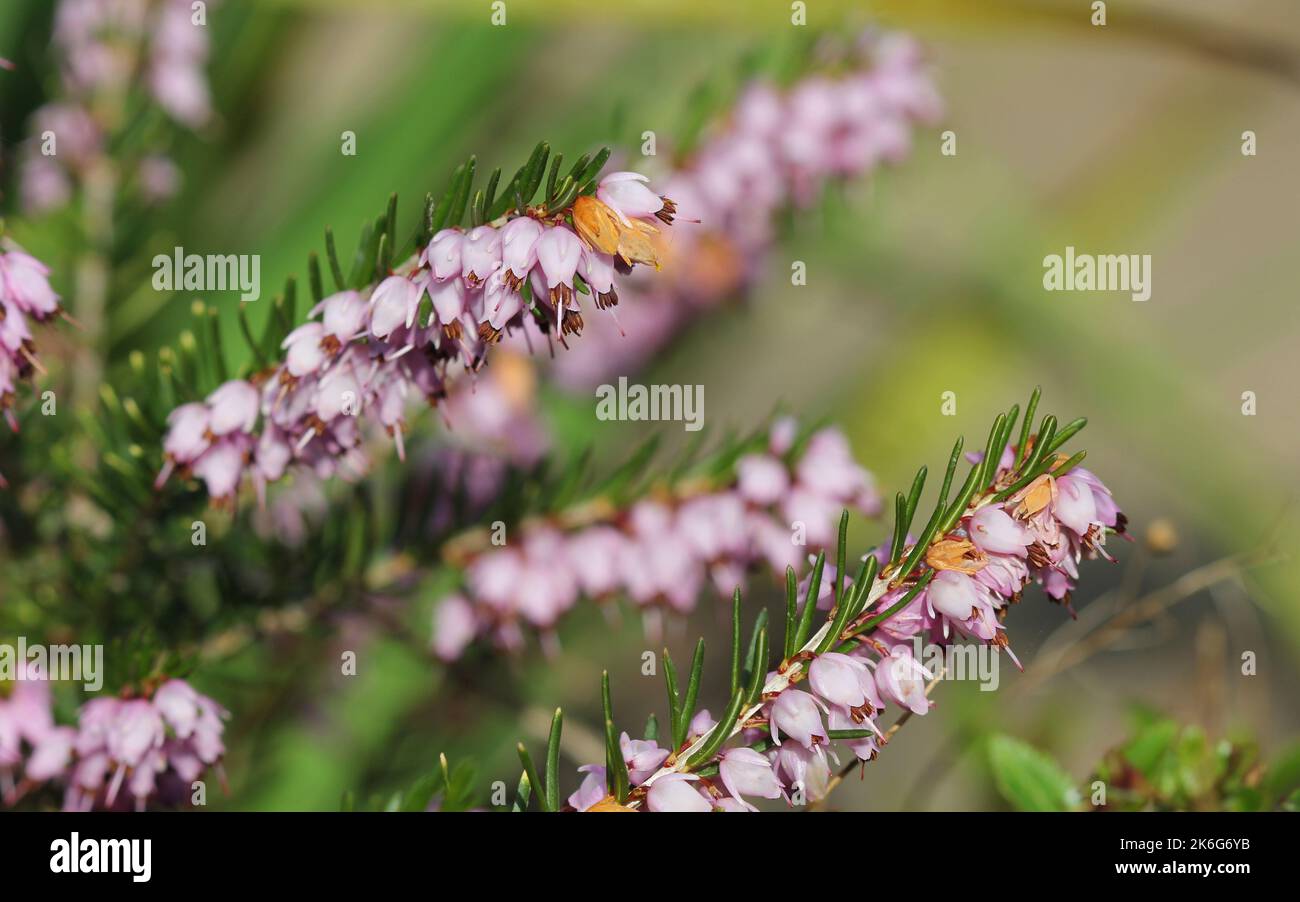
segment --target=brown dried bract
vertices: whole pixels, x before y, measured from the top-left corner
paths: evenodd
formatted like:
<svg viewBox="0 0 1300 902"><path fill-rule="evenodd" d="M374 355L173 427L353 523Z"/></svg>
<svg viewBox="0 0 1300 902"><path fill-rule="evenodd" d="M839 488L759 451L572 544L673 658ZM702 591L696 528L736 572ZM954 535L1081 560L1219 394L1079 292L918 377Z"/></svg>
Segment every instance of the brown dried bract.
<svg viewBox="0 0 1300 902"><path fill-rule="evenodd" d="M949 538L933 544L926 550L925 561L934 570L952 570L968 574L975 574L987 564L982 554L969 539Z"/></svg>
<svg viewBox="0 0 1300 902"><path fill-rule="evenodd" d="M1018 504L1013 511L1019 519L1028 519L1043 509L1055 499L1056 493L1055 480L1050 474L1044 474L1033 481L1010 499Z"/></svg>

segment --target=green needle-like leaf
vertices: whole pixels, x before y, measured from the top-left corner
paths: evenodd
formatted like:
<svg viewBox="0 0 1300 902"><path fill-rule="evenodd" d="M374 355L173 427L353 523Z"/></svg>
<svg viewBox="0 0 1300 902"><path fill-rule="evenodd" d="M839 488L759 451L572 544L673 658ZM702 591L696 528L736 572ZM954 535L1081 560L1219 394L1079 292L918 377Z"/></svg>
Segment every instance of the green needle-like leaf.
<svg viewBox="0 0 1300 902"><path fill-rule="evenodd" d="M990 431L983 458L978 465L979 473L976 485L977 490L981 489L991 481L1001 454L1000 449L996 447L997 438L1001 434L1006 421L1006 414L999 414L995 419Z"/></svg>
<svg viewBox="0 0 1300 902"><path fill-rule="evenodd" d="M1014 470L1018 472L1021 464L1026 460L1028 450L1027 445L1041 395L1041 387L1036 387L1032 393L1029 401L1026 406L1024 419L1022 423L1017 452Z"/></svg>
<svg viewBox="0 0 1300 902"><path fill-rule="evenodd" d="M338 257L332 228L327 227L325 231L325 240L327 259L337 291L344 291L347 285Z"/></svg>
<svg viewBox="0 0 1300 902"><path fill-rule="evenodd" d="M521 194L525 203L531 202L541 184L547 170L546 166L550 150L549 145L545 142L541 142L534 151L535 160L531 161L527 181L521 182Z"/></svg>
<svg viewBox="0 0 1300 902"><path fill-rule="evenodd" d="M552 162L546 182L545 197L548 207L550 207L550 201L554 198L559 169L563 160L563 154L557 154L553 157Z"/></svg>
<svg viewBox="0 0 1300 902"><path fill-rule="evenodd" d="M783 648L783 659L787 659L793 655L795 650L795 640L797 629L797 579L793 566L787 566L786 575L786 618Z"/></svg>
<svg viewBox="0 0 1300 902"><path fill-rule="evenodd" d="M423 249L431 240L433 233L432 226L436 208L436 202L431 192L425 194L417 231L414 238L414 242L417 251Z"/></svg>
<svg viewBox="0 0 1300 902"><path fill-rule="evenodd" d="M529 753L524 744L521 742L517 744L517 752L527 777L530 784L539 788L543 785L539 779L536 769ZM538 795L539 806L545 811L550 810L545 795Z"/></svg>
<svg viewBox="0 0 1300 902"><path fill-rule="evenodd" d="M971 471L956 498L945 513L934 534L931 538L939 538L947 534L953 527L965 511L973 498L981 487L979 479L982 467L974 466ZM921 551L923 554L926 546L921 546Z"/></svg>
<svg viewBox="0 0 1300 902"><path fill-rule="evenodd" d="M768 615L767 609L763 608L759 613L755 620L746 655L745 672L746 679L751 678L756 667L765 669L766 661L766 649L762 650L760 657L759 636L767 625Z"/></svg>
<svg viewBox="0 0 1300 902"><path fill-rule="evenodd" d="M953 447L938 497L936 509L942 510L947 503L949 491L958 465L960 461L964 442L964 438L959 436Z"/></svg>
<svg viewBox="0 0 1300 902"><path fill-rule="evenodd" d="M664 659L664 667L669 706L669 719L670 731L674 744L674 748L678 747L677 726L680 719L681 709L681 698L679 693L677 676L675 666L666 647L663 651Z"/></svg>
<svg viewBox="0 0 1300 902"><path fill-rule="evenodd" d="M470 213L470 226L477 227L484 224L485 208L485 197L483 189L475 191L469 207Z"/></svg>
<svg viewBox="0 0 1300 902"><path fill-rule="evenodd" d="M430 237L446 225L466 171L466 164L460 164L453 173L447 189L435 208L429 222Z"/></svg>
<svg viewBox="0 0 1300 902"><path fill-rule="evenodd" d="M447 220L444 225L448 227L458 226L464 217L471 193L474 177L477 157L471 156L467 162L458 184L449 209Z"/></svg>
<svg viewBox="0 0 1300 902"><path fill-rule="evenodd" d="M611 777L607 784L610 792L619 803L626 801L630 788L630 775L619 744L613 721L607 719L605 723L607 742L607 770Z"/></svg>
<svg viewBox="0 0 1300 902"><path fill-rule="evenodd" d="M238 309L238 317L240 329L246 343L256 358L259 367L265 367L268 363L268 358L263 353L253 335L246 311L247 303L241 302Z"/></svg>
<svg viewBox="0 0 1300 902"><path fill-rule="evenodd" d="M808 589L800 615L794 645L795 652L803 648L811 635L813 618L817 609L817 603L824 574L826 558L824 550L818 554L811 573Z"/></svg>
<svg viewBox="0 0 1300 902"><path fill-rule="evenodd" d="M849 513L846 508L842 513L839 523L837 543L836 568L836 580L834 588L834 594L835 604L837 608L844 604L844 587L846 578L847 560L847 540Z"/></svg>
<svg viewBox="0 0 1300 902"><path fill-rule="evenodd" d="M907 497L904 515L904 519L910 529L928 473L928 467L922 466L917 472Z"/></svg>
<svg viewBox="0 0 1300 902"><path fill-rule="evenodd" d="M705 646L705 640L701 637L697 643L693 659L686 690L685 699L678 714L678 719L674 726L674 748L680 747L687 737L690 722L694 715L702 674Z"/></svg>
<svg viewBox="0 0 1300 902"><path fill-rule="evenodd" d="M493 207L496 198L496 194L502 170L497 166L490 175L484 190L484 198L482 208L485 219L487 211Z"/></svg>
<svg viewBox="0 0 1300 902"><path fill-rule="evenodd" d="M1000 455L1009 442L1018 420L1020 409L1019 404L1013 404L1008 414L1000 435L1000 439L998 446Z"/></svg>
<svg viewBox="0 0 1300 902"><path fill-rule="evenodd" d="M385 215L386 224L384 233L387 239L387 255L383 261L382 271L387 272L391 267L391 256L397 245L397 210L398 196L396 192L390 194Z"/></svg>
<svg viewBox="0 0 1300 902"><path fill-rule="evenodd" d="M907 528L906 515L907 500L901 493L897 493L895 500L894 528L889 557L890 562L897 560L905 544Z"/></svg>
<svg viewBox="0 0 1300 902"><path fill-rule="evenodd" d="M292 330L298 324L297 305L297 284L295 276L289 276L286 280L283 298L283 311L285 319L286 331Z"/></svg>
<svg viewBox="0 0 1300 902"><path fill-rule="evenodd" d="M740 589L736 588L733 593L732 617L731 654L730 681L730 692L734 694L740 688L742 668L741 651L742 644L741 599Z"/></svg>
<svg viewBox="0 0 1300 902"><path fill-rule="evenodd" d="M606 736L608 785L611 792L620 803L626 799L630 786L630 776L619 743L614 723L608 671L602 671L602 701Z"/></svg>
<svg viewBox="0 0 1300 902"><path fill-rule="evenodd" d="M578 158L568 172L569 177L576 180L584 168L590 160L590 154L584 153Z"/></svg>
<svg viewBox="0 0 1300 902"><path fill-rule="evenodd" d="M831 625L815 650L817 654L822 654L840 641L841 636L850 619L857 616L865 602L870 586L874 579L879 562L873 553L863 563L851 594L844 602L836 607Z"/></svg>
<svg viewBox="0 0 1300 902"><path fill-rule="evenodd" d="M575 182L579 185L579 190L585 193L594 186L594 182L609 159L612 152L610 147L604 147L592 158L580 172L574 175Z"/></svg>
<svg viewBox="0 0 1300 902"><path fill-rule="evenodd" d="M711 760L729 736L731 729L740 713L745 698L744 694L738 692L732 695L723 716L710 732L704 743L690 758L687 763L687 768L694 768Z"/></svg>
<svg viewBox="0 0 1300 902"><path fill-rule="evenodd" d="M769 638L765 622L761 626L757 625L757 639L755 665L751 670L749 683L745 693L745 705L751 705L756 704L761 696L767 673L767 663L769 655Z"/></svg>
<svg viewBox="0 0 1300 902"><path fill-rule="evenodd" d="M1049 455L1057 450L1086 426L1088 422L1086 418L1078 418L1065 426L1057 432L1047 448L1045 453Z"/></svg>
<svg viewBox="0 0 1300 902"><path fill-rule="evenodd" d="M575 200L578 194L578 185L570 176L566 176L558 188L555 196L548 204L548 209L552 212L557 212L565 209Z"/></svg>
<svg viewBox="0 0 1300 902"><path fill-rule="evenodd" d="M207 317L211 342L211 355L218 383L225 383L229 378L217 310L213 308L209 312Z"/></svg>
<svg viewBox="0 0 1300 902"><path fill-rule="evenodd" d="M375 265L374 270L375 278L381 280L387 276L389 271L388 259L391 255L389 252L389 240L387 234L381 234L376 254Z"/></svg>
<svg viewBox="0 0 1300 902"><path fill-rule="evenodd" d="M309 254L308 263L309 285L314 303L319 303L324 297L322 277L319 256L314 250Z"/></svg>
<svg viewBox="0 0 1300 902"><path fill-rule="evenodd" d="M530 800L531 790L531 785L527 770L525 770L521 775L517 788L515 799L512 807L512 811L517 812L526 811Z"/></svg>
<svg viewBox="0 0 1300 902"><path fill-rule="evenodd" d="M832 740L853 740L867 738L874 736L875 732L869 729L843 729L839 730L827 730L827 737Z"/></svg>
<svg viewBox="0 0 1300 902"><path fill-rule="evenodd" d="M547 748L545 793L547 810L556 812L559 808L559 759L563 717L561 709L556 707L551 726Z"/></svg>
<svg viewBox="0 0 1300 902"><path fill-rule="evenodd" d="M1039 429L1032 453L1027 464L1029 470L1035 469L1042 460L1047 456L1047 449L1055 438L1057 419L1054 415L1049 414L1044 417Z"/></svg>

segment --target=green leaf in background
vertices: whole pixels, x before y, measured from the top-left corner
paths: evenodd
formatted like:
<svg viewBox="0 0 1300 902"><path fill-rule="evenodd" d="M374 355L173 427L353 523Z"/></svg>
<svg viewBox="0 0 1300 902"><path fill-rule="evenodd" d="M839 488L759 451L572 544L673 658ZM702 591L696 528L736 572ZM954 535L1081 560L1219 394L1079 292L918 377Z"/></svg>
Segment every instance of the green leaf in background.
<svg viewBox="0 0 1300 902"><path fill-rule="evenodd" d="M1297 800L1296 792L1300 791L1300 742L1287 747L1277 754L1262 781L1265 805L1270 808L1280 805L1289 800L1292 811Z"/></svg>
<svg viewBox="0 0 1300 902"><path fill-rule="evenodd" d="M461 759L445 778L446 782L446 789L438 809L445 812L465 811L475 806L479 799L479 784L477 767L468 760ZM443 764L445 770L445 758Z"/></svg>
<svg viewBox="0 0 1300 902"><path fill-rule="evenodd" d="M1178 790L1188 799L1195 799L1208 792L1214 783L1215 762L1212 749L1203 730L1195 725L1185 727L1179 737L1175 752L1176 769Z"/></svg>
<svg viewBox="0 0 1300 902"><path fill-rule="evenodd" d="M989 742L990 763L999 792L1016 809L1024 811L1072 811L1078 805L1079 795L1072 781L1056 761L1028 744L1006 735L994 735Z"/></svg>
<svg viewBox="0 0 1300 902"><path fill-rule="evenodd" d="M1130 764L1149 780L1155 782L1172 753L1179 729L1178 724L1171 720L1157 719L1142 725L1131 742L1123 750L1124 756Z"/></svg>
<svg viewBox="0 0 1300 902"><path fill-rule="evenodd" d="M426 810L435 793L443 788L444 779L441 771L437 770L420 778L407 790L402 799L400 810L404 812L418 812Z"/></svg>

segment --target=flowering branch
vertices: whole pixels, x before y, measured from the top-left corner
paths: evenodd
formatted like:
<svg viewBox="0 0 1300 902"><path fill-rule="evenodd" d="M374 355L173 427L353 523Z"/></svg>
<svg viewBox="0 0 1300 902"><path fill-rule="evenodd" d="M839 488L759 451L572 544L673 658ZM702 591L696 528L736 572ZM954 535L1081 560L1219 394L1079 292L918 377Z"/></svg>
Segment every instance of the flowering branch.
<svg viewBox="0 0 1300 902"><path fill-rule="evenodd" d="M906 35L866 33L846 48L834 48L825 40L812 71L791 84L781 85L768 78L753 78L729 107L715 112L699 144L677 157L674 167L662 176L666 191L699 221L679 230L672 248L673 267L661 280L632 282L633 301L622 321L601 320L592 324L603 340L585 343L555 360L552 367L560 384L581 390L641 366L694 318L750 290L759 279L784 216L792 210L807 209L832 186L868 178L884 165L901 163L911 151L911 131L915 124L934 124L943 110L919 46ZM628 335L621 341L611 340L626 327Z"/></svg>
<svg viewBox="0 0 1300 902"><path fill-rule="evenodd" d="M360 416L366 412L394 441L402 457L407 397L420 397L435 407L446 397L450 371L477 372L503 333L516 330L564 345L585 326L579 298L586 294L598 310L609 311L618 303L615 277L641 263L659 269L665 226L673 221L676 205L648 189L642 176L624 171L599 177L610 151L581 156L561 177L563 159L542 142L503 188L499 168L476 190L474 157L457 169L440 201L428 195L413 245L418 251L397 264L396 197L391 198L384 214L362 233L350 275L344 273L331 231L326 230L326 260L336 290L327 296L319 258L310 259L311 319L294 329L295 283L289 282L260 341L255 339L241 307L241 329L260 367L246 378L224 379L205 399L181 404L170 413L158 487L177 469L202 479L215 503L232 503L246 473L261 494L295 462L325 475L359 466ZM217 373L224 373L224 357L219 346L211 346ZM278 347L284 359L269 364ZM532 200L545 183L541 203ZM471 228L460 228L467 214Z"/></svg>
<svg viewBox="0 0 1300 902"><path fill-rule="evenodd" d="M1104 556L1106 535L1124 532L1126 522L1101 481L1078 465L1084 452L1068 457L1058 449L1086 425L1082 419L1058 429L1056 417L1048 415L1031 431L1040 393L1032 393L1017 443L1011 440L1019 415L1018 405L995 419L984 452L967 456L973 465L958 489L952 492L963 443L955 444L933 512L916 541L908 538L927 475L922 467L908 494L897 496L894 536L890 545L864 556L856 578L847 580L847 511L842 518L834 568L820 556L801 592L789 570L783 645L773 670L768 670L769 629L763 612L755 622L745 656L741 654L740 592L734 597L730 699L719 721L694 710L704 655L701 642L684 695L677 693L675 669L666 665L672 728L670 747L615 736L607 675L603 684L607 754L605 766L588 765L583 787L570 797L570 806L582 810L636 809L669 810L751 809L742 794L814 801L829 791L831 772L826 749L839 740L861 761L872 760L888 738L874 723L888 702L920 715L930 708L924 681L934 677L913 656L909 641L918 636L943 645L966 639L1010 652L1001 619L1027 583L1039 582L1053 599L1066 604L1080 559ZM823 625L813 632L814 611L824 596L831 601ZM726 747L739 734L741 745ZM796 687L806 680L811 692Z"/></svg>
<svg viewBox="0 0 1300 902"><path fill-rule="evenodd" d="M457 658L473 638L489 634L501 647L516 648L522 643L521 625L541 631L545 646L554 647L553 631L559 618L582 597L602 603L624 595L645 613L647 628L656 638L661 615L691 612L705 585L712 584L723 599L760 563L777 573L804 566L808 550L827 546L833 541L836 512L846 507L874 516L881 506L870 474L855 462L843 435L831 427L800 437L793 420L781 419L768 431L715 454L692 472L645 491L608 494L604 489L570 506L551 509L521 522L517 539L502 520L497 534L484 527L456 536L443 547L444 558L464 573L463 590L442 599L435 611L434 649L444 659ZM635 478L643 471L649 444L619 472Z"/></svg>

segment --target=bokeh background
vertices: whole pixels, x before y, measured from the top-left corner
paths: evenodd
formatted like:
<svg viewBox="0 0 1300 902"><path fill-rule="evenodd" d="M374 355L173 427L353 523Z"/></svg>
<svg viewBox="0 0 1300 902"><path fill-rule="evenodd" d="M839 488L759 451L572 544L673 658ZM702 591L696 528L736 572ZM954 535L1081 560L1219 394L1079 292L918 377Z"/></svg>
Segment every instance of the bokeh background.
<svg viewBox="0 0 1300 902"><path fill-rule="evenodd" d="M1245 732L1276 751L1300 726L1300 607L1295 563L1300 311L1294 274L1300 219L1300 9L1290 2L1109 2L1107 26L1091 26L1087 2L819 2L809 11L809 28L850 31L871 24L907 30L925 45L947 112L940 127L919 132L910 158L800 215L776 250L758 292L685 328L643 381L704 384L709 428L751 428L780 404L804 418L838 422L887 494L905 486L918 464L940 467L956 433L980 442L991 416L1041 384L1047 410L1091 420L1081 445L1129 515L1134 543L1113 542L1118 564L1091 563L1076 596L1077 624L1031 589L1009 625L1026 674L1005 669L997 694L954 682L938 688L933 714L912 720L877 761L834 793L831 808L1000 808L987 768L984 737L1007 731L1053 753L1080 782L1100 755L1126 737L1135 704L1157 709L1220 736ZM328 223L347 238L397 190L405 230L420 198L471 152L487 165L515 166L541 138L572 153L649 129L667 137L685 128L686 98L732 81L748 53L798 38L786 3L507 1L508 26L491 27L487 2L225 0L211 15L217 124L172 146L186 181L148 242L261 256L264 287L299 273ZM200 685L231 708L226 766L231 788L212 805L256 809L334 809L343 790L385 794L430 769L438 753L476 761L483 781L517 779L516 738L540 744L554 706L566 709L565 771L600 757L598 675L608 668L629 730L663 705L662 682L639 675L646 640L634 615L616 624L581 609L562 626L562 655L474 658L450 669L363 619L282 632L206 661ZM1045 293L1041 261L1069 244L1081 252L1151 254L1153 297L1136 304L1124 293ZM108 380L121 379L128 353L172 341L188 316L188 299L155 293L114 298L107 343ZM541 386L539 399L560 454L593 444L599 460L614 462L648 435L647 424L597 422L592 399ZM39 74L47 61L50 3L8 0L0 6L0 54ZM50 86L39 77L0 80L0 130L9 145ZM675 659L686 659L697 633L725 646L719 610L709 602L669 635ZM58 272L74 253L52 229L12 229ZM854 523L857 548L879 542L888 524ZM339 650L359 649L359 675L339 676ZM792 260L807 262L808 286L788 284ZM760 581L746 604L776 603L776 594ZM338 153L343 130L357 133L357 156ZM701 693L719 707L719 664ZM957 155L940 154L942 130L956 132ZM1241 154L1243 131L1257 133L1258 155ZM941 415L942 392L956 392L957 415ZM1241 675L1245 651L1258 656L1258 675ZM1257 415L1242 415L1244 391L1257 394ZM1133 621L1109 633L1103 625L1116 616ZM374 478L392 480L392 460Z"/></svg>

